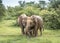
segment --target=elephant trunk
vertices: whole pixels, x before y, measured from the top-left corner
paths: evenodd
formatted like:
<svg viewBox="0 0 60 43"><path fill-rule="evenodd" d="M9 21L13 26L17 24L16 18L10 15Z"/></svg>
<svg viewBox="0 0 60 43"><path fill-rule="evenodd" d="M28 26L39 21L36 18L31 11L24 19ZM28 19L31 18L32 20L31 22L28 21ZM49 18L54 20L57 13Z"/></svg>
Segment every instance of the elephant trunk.
<svg viewBox="0 0 60 43"><path fill-rule="evenodd" d="M26 26L24 32L25 30L25 34L29 32L29 28L30 27Z"/></svg>

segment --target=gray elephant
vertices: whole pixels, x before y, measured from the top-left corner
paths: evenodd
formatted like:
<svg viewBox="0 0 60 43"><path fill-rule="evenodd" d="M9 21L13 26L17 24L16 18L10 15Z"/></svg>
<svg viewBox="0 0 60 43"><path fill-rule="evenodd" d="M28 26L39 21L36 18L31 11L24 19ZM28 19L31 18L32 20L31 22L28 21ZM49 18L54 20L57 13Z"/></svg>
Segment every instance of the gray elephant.
<svg viewBox="0 0 60 43"><path fill-rule="evenodd" d="M21 30L22 34L26 34L24 32L24 29L26 25L26 16L27 18L26 14L21 14L18 18L18 23L21 28Z"/></svg>
<svg viewBox="0 0 60 43"><path fill-rule="evenodd" d="M25 33L29 35L29 37L32 33L33 36L37 36L38 32L38 28L40 31L40 35L42 35L43 25L43 20L40 16L34 15L30 16L32 17L27 17L26 25L25 29Z"/></svg>
<svg viewBox="0 0 60 43"><path fill-rule="evenodd" d="M35 15L30 16L33 18L36 23L35 26L35 28L34 33L36 37L38 33L38 28L40 31L40 37L42 34L43 29L44 31L43 25L43 21L42 17Z"/></svg>

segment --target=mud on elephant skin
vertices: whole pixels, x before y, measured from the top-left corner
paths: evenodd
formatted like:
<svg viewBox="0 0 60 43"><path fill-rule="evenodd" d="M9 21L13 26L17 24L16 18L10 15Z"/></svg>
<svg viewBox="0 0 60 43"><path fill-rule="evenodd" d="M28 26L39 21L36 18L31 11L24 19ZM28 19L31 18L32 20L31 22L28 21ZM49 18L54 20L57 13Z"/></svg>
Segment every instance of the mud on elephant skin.
<svg viewBox="0 0 60 43"><path fill-rule="evenodd" d="M23 34L25 34L24 29L26 25L26 18L27 18L26 14L21 14L18 18L18 23L21 28L22 35Z"/></svg>

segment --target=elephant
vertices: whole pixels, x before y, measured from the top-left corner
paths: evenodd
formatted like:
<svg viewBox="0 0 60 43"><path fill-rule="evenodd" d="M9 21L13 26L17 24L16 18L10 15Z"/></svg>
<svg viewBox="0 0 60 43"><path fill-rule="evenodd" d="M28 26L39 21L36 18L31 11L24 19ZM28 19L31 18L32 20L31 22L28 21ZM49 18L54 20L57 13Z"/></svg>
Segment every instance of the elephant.
<svg viewBox="0 0 60 43"><path fill-rule="evenodd" d="M33 18L36 23L35 26L35 28L34 33L36 37L38 33L38 28L40 31L40 36L42 36L42 31L44 31L43 24L43 20L41 16L34 15L30 16Z"/></svg>
<svg viewBox="0 0 60 43"><path fill-rule="evenodd" d="M22 35L23 34L25 34L24 29L26 25L26 18L27 18L26 14L21 14L18 18L18 23L21 28Z"/></svg>
<svg viewBox="0 0 60 43"><path fill-rule="evenodd" d="M40 35L42 35L43 25L43 20L40 16L34 15L30 16L32 17L27 17L26 22L25 33L29 35L29 37L32 33L33 36L37 36L38 32L38 28L40 31Z"/></svg>
<svg viewBox="0 0 60 43"><path fill-rule="evenodd" d="M33 31L35 26L35 22L34 21L31 17L27 17L26 22L25 33L25 34L29 36L33 36Z"/></svg>

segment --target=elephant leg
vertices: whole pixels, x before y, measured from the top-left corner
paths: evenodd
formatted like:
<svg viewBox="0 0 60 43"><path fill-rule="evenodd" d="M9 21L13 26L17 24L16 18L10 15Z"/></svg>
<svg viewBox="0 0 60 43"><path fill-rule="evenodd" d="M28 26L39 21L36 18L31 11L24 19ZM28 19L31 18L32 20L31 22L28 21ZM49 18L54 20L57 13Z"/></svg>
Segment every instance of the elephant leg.
<svg viewBox="0 0 60 43"><path fill-rule="evenodd" d="M40 36L42 36L42 28L40 28Z"/></svg>
<svg viewBox="0 0 60 43"><path fill-rule="evenodd" d="M33 30L29 30L28 32L28 36L33 36Z"/></svg>
<svg viewBox="0 0 60 43"><path fill-rule="evenodd" d="M34 30L33 29L31 33L34 38L35 35Z"/></svg>
<svg viewBox="0 0 60 43"><path fill-rule="evenodd" d="M36 37L38 33L38 24L36 20L36 24L34 29L35 29L34 33Z"/></svg>
<svg viewBox="0 0 60 43"><path fill-rule="evenodd" d="M33 30L33 35L35 38L35 30Z"/></svg>
<svg viewBox="0 0 60 43"><path fill-rule="evenodd" d="M36 34L38 34L36 29L33 30L33 35L34 37L38 35Z"/></svg>
<svg viewBox="0 0 60 43"><path fill-rule="evenodd" d="M24 29L24 27L22 27L21 30L22 34L25 34Z"/></svg>
<svg viewBox="0 0 60 43"><path fill-rule="evenodd" d="M32 36L32 32L29 32L29 37L31 37Z"/></svg>
<svg viewBox="0 0 60 43"><path fill-rule="evenodd" d="M32 36L32 31L30 31L30 36Z"/></svg>
<svg viewBox="0 0 60 43"><path fill-rule="evenodd" d="M30 31L28 31L25 29L24 31L26 36L29 36L30 38Z"/></svg>
<svg viewBox="0 0 60 43"><path fill-rule="evenodd" d="M31 31L31 36L35 37L34 36L34 30Z"/></svg>
<svg viewBox="0 0 60 43"><path fill-rule="evenodd" d="M37 36L38 32L38 30L35 30L35 36Z"/></svg>
<svg viewBox="0 0 60 43"><path fill-rule="evenodd" d="M31 36L30 32L26 32L26 36L31 37Z"/></svg>
<svg viewBox="0 0 60 43"><path fill-rule="evenodd" d="M31 30L30 29L27 33L26 31L26 36L30 36L29 37L33 36L33 34Z"/></svg>
<svg viewBox="0 0 60 43"><path fill-rule="evenodd" d="M24 27L22 30L22 34L26 34L24 32Z"/></svg>

